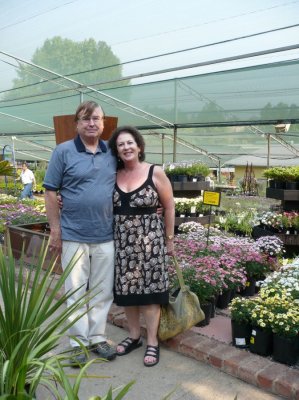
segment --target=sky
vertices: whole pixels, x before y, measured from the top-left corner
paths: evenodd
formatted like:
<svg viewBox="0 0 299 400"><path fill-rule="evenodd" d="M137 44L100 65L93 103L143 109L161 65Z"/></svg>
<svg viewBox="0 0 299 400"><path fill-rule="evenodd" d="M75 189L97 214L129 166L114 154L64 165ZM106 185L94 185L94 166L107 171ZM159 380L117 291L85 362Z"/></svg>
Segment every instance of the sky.
<svg viewBox="0 0 299 400"><path fill-rule="evenodd" d="M208 46L202 49L181 52L188 49L265 31L284 27L299 23L299 0L190 0L111 0L107 1L97 0L0 0L0 51L4 52L29 61L37 48L41 47L46 39L58 36L76 41L93 38L97 41L105 41L122 62L126 62L171 52L180 52L171 56L155 58L147 61L131 63L123 67L123 74L127 76L189 65L259 51L297 44L299 36L299 27L292 28L237 41L231 43ZM275 54L254 59L213 65L197 68L190 68L166 74L158 74L144 78L135 79L132 83L140 83L148 81L203 73L261 63L278 61L284 59L298 58L299 49L290 52ZM11 80L15 75L14 68L4 62L15 63L13 59L0 54L0 91L11 86Z"/></svg>

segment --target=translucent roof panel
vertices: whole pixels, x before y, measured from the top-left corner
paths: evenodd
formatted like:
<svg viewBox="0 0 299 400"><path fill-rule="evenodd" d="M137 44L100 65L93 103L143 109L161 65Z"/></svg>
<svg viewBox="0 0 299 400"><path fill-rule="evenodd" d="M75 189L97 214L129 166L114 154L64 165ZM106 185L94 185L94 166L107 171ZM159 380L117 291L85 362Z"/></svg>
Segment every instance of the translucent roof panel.
<svg viewBox="0 0 299 400"><path fill-rule="evenodd" d="M289 61L225 71L135 85L127 83L123 86L102 89L101 85L86 86L85 82L91 81L85 76L84 83L71 78L59 76L36 66L29 66L32 76L31 83L17 89L2 92L0 100L0 148L11 142L11 135L27 141L26 146L32 141L31 153L33 157L49 159L50 151L36 147L36 144L51 149L55 147L53 116L69 114L73 114L81 100L95 99L102 105L107 115L118 117L118 125L132 124L141 129L149 143L147 147L148 154L154 162L170 161L174 158L187 159L207 157L207 153L213 156L208 158L214 165L220 157L221 163L228 162L233 155L254 153L259 148L267 148L267 143L262 134L275 134L274 124L280 121L291 123L292 134L284 135L285 145L298 146L298 129L296 125L299 120L299 89L298 85L299 60ZM20 152L18 157L22 157L21 142L16 141L15 146ZM25 143L22 144L25 160L30 149L24 149ZM260 130L256 131L250 127L258 125ZM162 153L162 132L165 136ZM174 149L174 137L178 139ZM297 157L297 152L289 152Z"/></svg>

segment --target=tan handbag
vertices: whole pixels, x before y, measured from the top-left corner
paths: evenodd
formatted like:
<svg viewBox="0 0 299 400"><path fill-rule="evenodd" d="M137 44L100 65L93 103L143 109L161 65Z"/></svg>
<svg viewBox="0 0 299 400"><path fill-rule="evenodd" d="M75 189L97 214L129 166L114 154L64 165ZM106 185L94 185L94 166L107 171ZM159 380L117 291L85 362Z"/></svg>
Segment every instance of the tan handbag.
<svg viewBox="0 0 299 400"><path fill-rule="evenodd" d="M161 305L161 311L160 322L158 330L158 337L162 341L173 337L189 329L196 324L202 321L206 317L200 306L199 300L195 293L191 292L185 284L182 273L178 265L177 259L173 257L175 267L179 282L180 287L173 292L170 296L168 305Z"/></svg>

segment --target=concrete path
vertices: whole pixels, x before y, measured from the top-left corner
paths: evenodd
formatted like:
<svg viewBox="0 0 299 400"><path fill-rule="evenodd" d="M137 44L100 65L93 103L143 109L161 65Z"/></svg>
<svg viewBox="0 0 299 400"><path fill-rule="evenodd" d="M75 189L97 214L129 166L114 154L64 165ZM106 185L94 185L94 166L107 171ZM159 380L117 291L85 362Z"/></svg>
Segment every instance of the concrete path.
<svg viewBox="0 0 299 400"><path fill-rule="evenodd" d="M113 361L92 364L87 373L93 376L102 376L102 378L87 378L82 381L80 392L80 400L87 400L94 395L105 395L110 387L116 388L133 380L136 381L124 399L131 400L161 400L169 393L174 392L168 399L173 400L234 400L236 395L238 400L268 400L281 399L281 397L267 393L238 379L228 375L213 367L162 347L161 349L160 364L150 368L143 366L143 354L145 350L145 345L126 356L118 357ZM114 325L108 324L108 334L115 345L127 336L127 331ZM60 345L61 349L69 346L66 337ZM78 369L68 368L70 374L79 373ZM40 399L45 400L45 396Z"/></svg>

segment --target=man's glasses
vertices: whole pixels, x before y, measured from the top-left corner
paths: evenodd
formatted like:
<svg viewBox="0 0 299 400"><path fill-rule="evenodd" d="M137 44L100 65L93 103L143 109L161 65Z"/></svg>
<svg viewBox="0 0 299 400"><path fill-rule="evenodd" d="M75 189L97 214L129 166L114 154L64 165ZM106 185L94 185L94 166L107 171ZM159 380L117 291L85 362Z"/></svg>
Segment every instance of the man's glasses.
<svg viewBox="0 0 299 400"><path fill-rule="evenodd" d="M94 117L83 117L78 120L82 121L84 123L90 123L88 122L93 121L95 123L99 122L105 118L103 117L96 116Z"/></svg>

